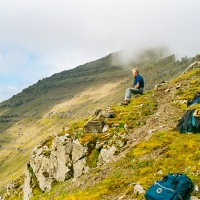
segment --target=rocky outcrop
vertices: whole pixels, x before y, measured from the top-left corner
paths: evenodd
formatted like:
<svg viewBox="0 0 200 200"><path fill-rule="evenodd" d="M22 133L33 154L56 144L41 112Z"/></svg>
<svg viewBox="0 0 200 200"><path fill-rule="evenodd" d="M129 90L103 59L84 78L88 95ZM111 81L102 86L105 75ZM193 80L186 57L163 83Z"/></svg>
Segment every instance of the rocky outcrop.
<svg viewBox="0 0 200 200"><path fill-rule="evenodd" d="M98 145L94 143L91 150L91 144L88 142L81 144L78 139L74 140L67 134L63 136L57 136L51 141L45 142L38 146L34 148L30 156L30 161L27 165L25 173L24 192L24 200L28 200L33 196L32 191L34 187L39 187L43 191L48 191L51 189L53 182L61 182L73 178L74 180L83 174L89 171L89 167L87 165L87 159L91 151ZM105 148L103 144L100 150L99 161L98 166L108 162L113 159L113 157L117 149L114 145L112 146L105 146Z"/></svg>
<svg viewBox="0 0 200 200"><path fill-rule="evenodd" d="M18 181L16 182L11 182L7 187L7 195L10 196L15 195L16 188L21 191L19 195L22 195L22 188L24 193L23 198L25 200L29 200L33 195L33 189L37 187L44 192L50 190L54 182L62 182L66 180L71 179L74 181L83 174L88 172L90 170L89 166L92 168L96 166L100 166L113 160L116 153L121 148L125 145L127 141L126 134L113 137L114 136L110 137L109 130L112 128L116 129L119 128L119 124L113 124L113 122L109 122L109 118L115 117L115 113L108 108L106 111L98 110L95 114L96 116L91 120L85 124L84 129L83 137L86 136L84 140L76 138L76 133L69 134L66 132L63 136L63 133L59 135L50 135L46 140L42 141L40 145L36 146L32 151L30 155L30 160L27 165L25 171L25 175L24 182L22 183ZM87 134L99 135L99 133L104 134L105 140L91 140L87 138ZM90 162L95 160L95 164ZM125 131L127 127L124 126Z"/></svg>
<svg viewBox="0 0 200 200"><path fill-rule="evenodd" d="M10 199L10 197L12 198L17 195L20 196L22 196L23 191L23 187L22 186L24 181L24 177L22 176L17 179L13 181L12 181L8 184L7 185L7 195ZM2 199L4 198L3 196Z"/></svg>
<svg viewBox="0 0 200 200"><path fill-rule="evenodd" d="M104 163L106 163L112 160L114 155L116 154L114 153L118 150L117 149L113 144L111 147L107 147L102 149L99 156L99 160L98 165L100 165Z"/></svg>
<svg viewBox="0 0 200 200"><path fill-rule="evenodd" d="M102 121L97 120L93 119L95 120L91 120L86 123L84 127L85 132L98 133L102 133L103 125L104 127L104 122Z"/></svg>
<svg viewBox="0 0 200 200"><path fill-rule="evenodd" d="M31 169L32 167L33 172L37 179L39 186L42 191L50 190L51 188L52 183L56 181L63 181L71 177L72 159L71 161L70 155L72 151L72 143L71 139L67 136L63 136L61 137L57 137L53 140L52 144L52 148L50 148L46 145L41 147L41 146L36 147L31 154L30 165Z"/></svg>
<svg viewBox="0 0 200 200"><path fill-rule="evenodd" d="M31 195L31 187L35 187L34 182L37 182L39 187L42 191L47 191L51 189L51 186L53 182L58 181L63 181L68 179L72 177L72 162L71 155L73 146L72 141L67 135L64 136L56 137L52 142L52 146L51 148L46 145L42 146L38 146L34 148L30 156L30 162L27 166L25 179L24 192L24 199L29 199ZM34 181L35 178L38 181ZM32 183L30 184L27 183Z"/></svg>
<svg viewBox="0 0 200 200"><path fill-rule="evenodd" d="M77 140L76 139L73 143L72 159L73 165L74 178L78 178L77 177L81 176L84 171L84 169L86 162L86 157L88 150L88 148L81 145L79 141Z"/></svg>
<svg viewBox="0 0 200 200"><path fill-rule="evenodd" d="M26 200L30 199L33 195L32 186L31 188L30 182L31 184L32 175L30 171L29 171L27 167L25 170L25 175L24 190L24 200Z"/></svg>
<svg viewBox="0 0 200 200"><path fill-rule="evenodd" d="M112 111L111 111L109 107L104 111L103 111L100 109L99 109L95 111L95 116L97 116L87 122L84 126L84 131L87 132L96 133L100 133L105 132L105 128L107 124L106 125L107 118L113 118L115 117L115 113ZM108 129L107 127L106 130Z"/></svg>
<svg viewBox="0 0 200 200"><path fill-rule="evenodd" d="M191 70L195 68L199 68L200 66L200 61L196 61L194 62L188 66L188 68L183 72L184 74Z"/></svg>

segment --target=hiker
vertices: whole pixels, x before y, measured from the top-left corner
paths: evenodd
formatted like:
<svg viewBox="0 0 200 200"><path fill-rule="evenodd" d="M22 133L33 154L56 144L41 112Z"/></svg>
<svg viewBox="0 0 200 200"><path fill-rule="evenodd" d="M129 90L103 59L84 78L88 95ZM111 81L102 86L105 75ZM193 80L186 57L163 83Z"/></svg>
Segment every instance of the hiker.
<svg viewBox="0 0 200 200"><path fill-rule="evenodd" d="M126 90L124 102L123 100L122 105L128 105L130 102L131 95L132 93L135 94L143 94L144 82L143 78L144 77L140 76L138 68L134 68L136 69L132 69L132 73L133 77L135 77L133 84L133 87L131 88L129 88Z"/></svg>

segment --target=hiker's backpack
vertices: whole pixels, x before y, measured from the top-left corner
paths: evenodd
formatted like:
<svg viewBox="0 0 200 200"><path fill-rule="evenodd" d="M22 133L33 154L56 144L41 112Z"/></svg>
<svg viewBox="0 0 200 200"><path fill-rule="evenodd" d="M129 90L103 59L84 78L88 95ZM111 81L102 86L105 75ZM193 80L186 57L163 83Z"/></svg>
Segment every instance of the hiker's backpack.
<svg viewBox="0 0 200 200"><path fill-rule="evenodd" d="M146 200L189 200L190 198L191 192L193 191L194 187L194 185L190 178L183 174L169 174L165 176L160 180L157 180L146 192L144 196L145 196Z"/></svg>
<svg viewBox="0 0 200 200"><path fill-rule="evenodd" d="M192 105L196 103L200 103L200 93L196 93L198 94L195 94L193 98L191 99L193 100L189 100L187 103L187 107L190 107L188 106Z"/></svg>
<svg viewBox="0 0 200 200"><path fill-rule="evenodd" d="M200 133L200 118L196 117L193 115L195 111L196 110L187 110L179 122L177 126L177 128L180 132L181 133L186 133L190 132L195 133Z"/></svg>

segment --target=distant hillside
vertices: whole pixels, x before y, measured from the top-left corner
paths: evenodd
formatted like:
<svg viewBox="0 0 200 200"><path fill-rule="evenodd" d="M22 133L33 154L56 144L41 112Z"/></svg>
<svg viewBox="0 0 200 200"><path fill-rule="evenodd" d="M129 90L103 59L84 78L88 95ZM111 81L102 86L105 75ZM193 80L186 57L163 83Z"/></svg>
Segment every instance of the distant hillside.
<svg viewBox="0 0 200 200"><path fill-rule="evenodd" d="M121 102L126 88L131 86L132 80L130 69L139 65L140 73L145 78L145 92L152 88L161 81L170 79L182 73L187 67L191 63L196 59L194 58L184 58L180 61L176 61L174 55L169 56L160 60L154 59L144 59L146 62L141 62L136 59L122 63L119 58L121 51L107 56L98 60L77 67L77 68L59 73L47 78L42 79L35 84L25 89L19 94L14 96L10 99L1 103L0 107L0 173L1 181L0 190L5 192L5 186L8 181L23 174L24 169L24 165L28 160L31 149L44 138L53 133L58 132L65 127L69 126L84 117L89 117L96 109Z"/></svg>

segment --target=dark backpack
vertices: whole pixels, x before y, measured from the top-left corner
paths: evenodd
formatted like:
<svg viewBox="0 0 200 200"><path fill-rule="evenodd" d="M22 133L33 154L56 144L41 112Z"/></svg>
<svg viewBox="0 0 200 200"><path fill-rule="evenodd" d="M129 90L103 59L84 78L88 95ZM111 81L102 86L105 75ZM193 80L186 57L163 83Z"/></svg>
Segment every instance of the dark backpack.
<svg viewBox="0 0 200 200"><path fill-rule="evenodd" d="M194 117L193 114L195 110L187 110L179 122L177 126L177 128L180 132L181 133L185 133L189 132L196 133L200 133L200 119L198 117Z"/></svg>
<svg viewBox="0 0 200 200"><path fill-rule="evenodd" d="M187 106L188 108L191 104L192 105L196 103L200 103L200 93L198 93L194 95L193 99L187 102Z"/></svg>
<svg viewBox="0 0 200 200"><path fill-rule="evenodd" d="M156 181L146 192L144 196L145 196L146 200L189 200L190 198L191 192L193 191L194 187L194 185L190 178L183 174L169 174L165 176L160 180Z"/></svg>

